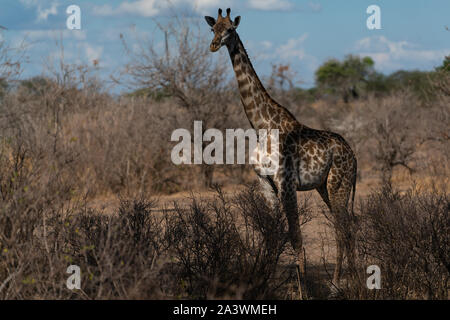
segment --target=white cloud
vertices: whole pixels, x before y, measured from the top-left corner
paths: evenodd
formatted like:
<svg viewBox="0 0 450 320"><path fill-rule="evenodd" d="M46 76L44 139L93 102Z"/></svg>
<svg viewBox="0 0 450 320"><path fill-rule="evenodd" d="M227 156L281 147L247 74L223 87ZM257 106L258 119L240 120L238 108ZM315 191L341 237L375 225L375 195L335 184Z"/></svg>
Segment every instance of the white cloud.
<svg viewBox="0 0 450 320"><path fill-rule="evenodd" d="M234 2L234 0L177 0L168 1L166 0L137 0L132 2L126 1L122 2L118 7L114 8L108 4L100 6L94 6L93 11L94 14L107 16L111 15L126 14L140 15L146 17L152 17L171 11L169 10L178 9L190 10L202 14L210 13L214 9L216 10L220 7L231 7Z"/></svg>
<svg viewBox="0 0 450 320"><path fill-rule="evenodd" d="M197 0L193 1L186 1L189 3L193 3L194 7L194 10L199 13L205 14L206 13L211 13L212 10L216 10L222 6L224 11L227 7L231 7L234 2L230 0L226 1L216 0ZM179 1L182 2L184 1Z"/></svg>
<svg viewBox="0 0 450 320"><path fill-rule="evenodd" d="M138 15L146 17L153 17L159 15L168 13L177 10L185 10L189 12L193 12L199 14L207 14L216 13L218 8L224 9L229 7L235 10L248 9L266 11L283 11L287 12L292 11L320 12L322 9L322 5L314 1L310 1L302 5L295 4L293 0L247 0L245 1L229 0L142 0L126 0L114 7L109 4L99 5L93 7L93 13L97 15L107 16L123 14L127 14Z"/></svg>
<svg viewBox="0 0 450 320"><path fill-rule="evenodd" d="M156 15L160 12L162 4L155 0L138 0L140 1L128 2L124 2L118 7L117 12L120 13L127 13L136 14L148 17L151 17Z"/></svg>
<svg viewBox="0 0 450 320"><path fill-rule="evenodd" d="M27 0L18 0L27 8L29 8L36 7L37 21L45 21L48 19L49 15L57 15L58 13L58 8L59 4L57 1L53 1L48 8L44 8L43 6L43 2L48 4L49 1Z"/></svg>
<svg viewBox="0 0 450 320"><path fill-rule="evenodd" d="M277 46L270 41L263 41L259 43L257 47L254 44L250 43L251 48L258 52L257 57L264 60L280 60L284 61L297 60L302 60L310 56L306 53L304 47L303 49L303 44L308 37L308 33L305 33L297 38L293 38L289 39L284 43Z"/></svg>
<svg viewBox="0 0 450 320"><path fill-rule="evenodd" d="M305 42L308 38L308 33L305 33L297 37L292 38L280 44L276 44L270 41L264 41L256 43L249 41L245 44L249 48L249 52L254 53L251 57L254 61L256 66L260 62L264 61L263 65L267 67L268 62L278 64L286 64L290 65L292 70L300 76L307 83L312 85L314 80L314 72L318 66L319 62L316 57L308 53L304 46Z"/></svg>
<svg viewBox="0 0 450 320"><path fill-rule="evenodd" d="M248 2L248 6L253 9L261 10L266 11L280 10L283 11L293 9L294 5L290 1L284 0L249 0Z"/></svg>
<svg viewBox="0 0 450 320"><path fill-rule="evenodd" d="M58 5L58 3L57 2L53 2L50 7L46 9L41 9L43 8L39 5L37 9L37 20L39 21L43 21L47 20L49 15L57 15L58 11L57 9Z"/></svg>
<svg viewBox="0 0 450 320"><path fill-rule="evenodd" d="M297 58L301 60L306 57L305 51L302 45L307 38L308 38L308 34L306 33L304 34L298 38L292 38L287 41L287 42L276 49L276 55L282 58L282 59Z"/></svg>
<svg viewBox="0 0 450 320"><path fill-rule="evenodd" d="M375 62L375 67L383 71L388 72L403 68L408 68L409 66L420 67L430 67L441 62L445 56L450 53L450 49L430 50L421 49L418 45L405 41L393 41L383 36L373 36L364 38L358 41L355 46L355 50L362 56L370 56Z"/></svg>

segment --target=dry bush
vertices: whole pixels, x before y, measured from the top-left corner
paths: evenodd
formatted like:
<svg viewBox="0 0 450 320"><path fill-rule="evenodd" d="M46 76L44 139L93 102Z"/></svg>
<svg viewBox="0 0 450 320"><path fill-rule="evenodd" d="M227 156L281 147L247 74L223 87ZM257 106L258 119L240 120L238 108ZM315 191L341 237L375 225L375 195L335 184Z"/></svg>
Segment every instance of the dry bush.
<svg viewBox="0 0 450 320"><path fill-rule="evenodd" d="M448 103L437 101L431 105L425 105L416 99L413 94L407 91L403 91L381 97L370 96L364 100L360 100L354 103L352 109L342 114L341 117L331 123L331 127L344 135L355 148L358 158L359 167L375 173L381 178L381 185L392 184L395 169L399 167L405 168L414 180L414 174L421 178L423 174L429 174L429 168L427 164L431 158L445 157L448 149L448 140L444 134L448 121ZM446 169L440 172L446 174Z"/></svg>
<svg viewBox="0 0 450 320"><path fill-rule="evenodd" d="M90 298L101 299L138 299L159 298L163 297L160 289L162 278L159 278L160 263L159 259L163 252L161 218L155 216L152 210L156 204L152 200L138 199L132 200L122 200L119 208L113 215L109 216L90 211L84 211L65 220L67 227L64 235L67 242L67 257L83 270L82 288L83 294Z"/></svg>
<svg viewBox="0 0 450 320"><path fill-rule="evenodd" d="M0 200L0 280L0 299L79 299L248 298L287 298L295 280L295 272L291 265L294 260L288 249L285 216L277 209L269 209L253 186L233 197L222 193L219 188L214 199L192 198L189 204L175 203L175 211L157 211L155 200L140 197L121 201L119 207L111 213L88 209L85 202L61 201L57 184L52 188L18 188L5 200ZM357 269L362 279L366 277L364 272L367 265L375 264L381 267L382 289L370 291L365 288L364 283L348 282L341 288L341 297L351 299L447 299L449 275L449 200L447 194L425 193L414 190L402 195L387 188L373 194L361 203L357 217L358 228L354 235L357 240ZM67 267L73 264L80 266L82 271L81 290L68 290L65 286ZM328 293L326 281L317 274L309 285L318 297L326 297ZM311 213L307 207L301 206L303 223Z"/></svg>
<svg viewBox="0 0 450 320"><path fill-rule="evenodd" d="M269 77L263 81L266 83L266 89L276 101L286 107L290 108L294 104L296 96L295 93L295 89L296 75L289 64L285 65L281 64L272 64L272 71Z"/></svg>
<svg viewBox="0 0 450 320"><path fill-rule="evenodd" d="M243 180L246 169L241 166L175 166L171 161L170 152L175 143L170 142L171 133L177 128L185 128L191 131L194 120L204 120L203 129L210 127L223 128L240 127L233 124L237 118L233 116L239 109L237 103L233 105L228 83L221 85L225 75L222 64L212 59L205 47L202 60L195 56L195 64L183 65L184 58L194 56L203 43L192 33L183 29L171 31L169 38L174 37L173 43L179 45L179 56L171 55L171 62L177 62L177 70L167 69L173 64L162 61L160 66L170 74L183 77L174 81L170 97L160 100L152 96L142 97L131 95L116 97L106 93L105 83L99 76L98 65L69 64L64 61L64 48L61 41L59 46L60 56L55 60L50 59L46 62L42 76L20 81L5 92L0 105L0 138L2 142L0 160L4 162L3 171L12 166L23 175L27 169L34 177L34 184L45 184L54 174L75 197L89 194L90 198L105 194L154 192L171 193L190 188L201 188L212 183L214 178L219 180L238 171L239 181ZM0 59L0 70L5 70L0 76L5 81L10 80L10 69L20 65L12 62L8 47L2 43ZM18 176L19 172L8 172L0 176L3 192L10 181L11 173ZM190 101L190 107L180 105L180 100ZM160 57L152 50L155 64ZM184 83L189 79L196 89ZM181 37L183 30L187 31L186 38ZM213 168L217 170L217 177L213 177ZM186 46L188 38L194 40ZM150 89L157 89L149 84ZM186 95L183 99L179 94Z"/></svg>
<svg viewBox="0 0 450 320"><path fill-rule="evenodd" d="M178 275L186 286L186 292L190 298L219 298L228 297L252 299L261 298L273 298L280 294L277 290L282 284L288 280L291 274L280 274L280 256L283 252L287 243L286 224L284 216L280 210L272 210L267 207L259 194L255 192L254 188L250 188L233 199L228 199L219 189L215 199L202 201L193 200L187 208L175 207L175 214L170 219L170 224L173 229L170 233L172 246L177 260L182 264Z"/></svg>
<svg viewBox="0 0 450 320"><path fill-rule="evenodd" d="M25 54L25 46L23 42L16 48L12 48L8 42L4 39L2 33L3 31L0 27L0 101L10 85L10 82L16 80L22 71L21 63L26 59Z"/></svg>
<svg viewBox="0 0 450 320"><path fill-rule="evenodd" d="M176 176L183 176L181 170L171 163L169 142L171 131L175 129L169 123L162 120L173 109L171 104L153 102L140 98L123 98L118 101L110 100L108 105L77 116L73 135L77 140L73 143L83 152L82 157L83 172L90 172L86 180L91 180L99 192L103 191L117 193L125 191L136 191L140 192L157 191L173 192L178 191L183 181Z"/></svg>
<svg viewBox="0 0 450 320"><path fill-rule="evenodd" d="M62 223L62 216L70 213L77 208L77 203L71 201L72 191L60 174L49 172L46 181L39 176L42 167L32 167L37 163L28 160L27 149L24 149L23 165L19 162L3 163L1 174L3 179L2 188L2 197L0 201L0 248L1 252L0 267L0 297L4 299L45 298L56 298L69 297L63 291L61 276L65 271L64 267L66 263L63 255L64 242L58 241L59 227ZM21 149L17 148L17 155L20 155Z"/></svg>
<svg viewBox="0 0 450 320"><path fill-rule="evenodd" d="M188 206L175 205L175 212L167 211L162 213L154 210L155 201L142 198L121 201L119 208L110 214L89 209L82 203L65 204L51 200L51 193L47 194L44 188L41 193L18 194L15 200L2 203L0 211L0 244L2 258L0 262L0 299L122 299L176 298L276 298L285 295L286 283L293 278L292 270L281 269L280 256L284 252L287 240L285 219L280 211L267 208L259 195L252 187L232 198L218 190L216 198L211 200L194 198ZM81 290L68 290L65 284L67 277L66 268L73 264L81 267Z"/></svg>
<svg viewBox="0 0 450 320"><path fill-rule="evenodd" d="M149 41L143 41L138 50L129 50L124 38L122 38L130 60L125 69L124 73L129 76L135 88L142 89L151 96L157 96L170 97L174 107L171 113L167 113L164 122L173 124L180 128L192 128L194 121L203 121L202 134L209 128L215 128L221 130L228 128L242 127L243 122L236 116L243 113L237 98L236 92L231 84L229 75L230 63L224 55L219 55L219 59L209 51L209 38L200 26L194 25L182 17L175 17L171 22L164 25L158 24L158 32L165 36L165 51L158 50L158 46ZM211 187L213 183L214 166L202 164L200 168L200 174L197 179L203 182L203 187Z"/></svg>
<svg viewBox="0 0 450 320"><path fill-rule="evenodd" d="M160 228L159 221L149 213L154 203L138 200L132 203L123 202L117 213L112 216L106 216L79 206L72 208L64 206L52 206L48 204L42 208L36 208L38 202L31 199L22 199L22 205L11 205L3 208L0 213L1 229L0 243L2 250L2 259L0 265L1 282L0 287L0 297L4 299L118 299L161 298L158 288L158 265L156 260L160 249L159 236ZM81 268L81 290L70 290L66 288L67 267L74 264Z"/></svg>
<svg viewBox="0 0 450 320"><path fill-rule="evenodd" d="M47 75L20 82L16 89L8 92L3 98L0 107L0 136L1 140L0 159L4 164L1 170L14 170L0 176L3 193L13 174L23 176L28 169L35 178L35 183L45 183L53 174L68 186L64 189L70 189L79 196L88 193L92 198L101 194L125 192L143 192L147 191L168 192L180 191L185 186L195 187L192 177L198 174L198 168L185 166L176 167L170 160L170 149L175 144L170 142L171 132L181 126L182 118L188 118L188 112L179 109L172 100L157 102L150 98L128 97L114 98L105 92L97 76L97 68L84 65L69 65L62 60L58 63L48 62ZM185 123L184 127L190 128L193 123Z"/></svg>
<svg viewBox="0 0 450 320"><path fill-rule="evenodd" d="M402 195L387 186L373 193L366 199L361 202L359 216L359 231L357 235L359 270L363 278L368 277L364 273L367 266L375 264L381 268L381 290L369 290L365 288L364 283L358 286L348 286L342 291L345 298L354 299L448 299L450 272L450 257L448 249L450 245L450 217L449 212L450 204L448 194L435 191L430 193L412 189Z"/></svg>

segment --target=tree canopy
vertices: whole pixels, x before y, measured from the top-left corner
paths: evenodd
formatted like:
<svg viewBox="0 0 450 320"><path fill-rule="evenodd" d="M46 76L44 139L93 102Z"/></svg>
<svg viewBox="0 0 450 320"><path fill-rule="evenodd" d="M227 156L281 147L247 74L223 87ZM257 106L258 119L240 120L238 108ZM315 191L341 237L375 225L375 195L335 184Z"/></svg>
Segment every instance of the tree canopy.
<svg viewBox="0 0 450 320"><path fill-rule="evenodd" d="M356 97L359 96L359 92L374 72L374 61L369 57L361 57L353 55L347 55L343 61L340 61L336 59L331 59L327 61L321 66L317 70L315 74L317 86L325 93L336 94L341 95L346 102L350 96Z"/></svg>

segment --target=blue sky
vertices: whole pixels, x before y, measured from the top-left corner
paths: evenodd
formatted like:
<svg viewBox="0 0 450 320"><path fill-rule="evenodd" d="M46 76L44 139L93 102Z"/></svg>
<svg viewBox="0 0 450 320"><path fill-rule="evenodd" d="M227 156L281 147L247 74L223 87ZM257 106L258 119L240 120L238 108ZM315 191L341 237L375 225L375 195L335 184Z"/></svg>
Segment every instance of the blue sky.
<svg viewBox="0 0 450 320"><path fill-rule="evenodd" d="M311 87L314 83L314 70L330 57L341 58L350 53L371 56L375 61L376 69L386 74L399 69L429 70L441 63L445 55L450 55L450 33L445 27L450 27L450 0L444 0L240 0L98 0L94 1L70 0L0 0L0 25L9 29L1 31L0 37L7 40L12 46L17 46L25 40L29 59L22 77L28 77L41 73L43 62L48 57L57 54L56 40L63 36L66 59L70 62L82 61L90 63L95 59L100 60L100 73L105 76L122 68L127 60L119 37L120 33L128 34L132 32L157 42L161 41L161 35L155 33L155 19L163 23L173 13L187 14L202 24L204 15L217 16L217 7L232 7L232 16L241 15L242 19L238 31L260 76L269 75L273 63L289 63L304 87ZM82 30L66 30L66 8L73 4L81 7ZM381 30L369 30L366 26L367 6L377 4L381 9ZM205 23L205 35L210 37L209 28Z"/></svg>

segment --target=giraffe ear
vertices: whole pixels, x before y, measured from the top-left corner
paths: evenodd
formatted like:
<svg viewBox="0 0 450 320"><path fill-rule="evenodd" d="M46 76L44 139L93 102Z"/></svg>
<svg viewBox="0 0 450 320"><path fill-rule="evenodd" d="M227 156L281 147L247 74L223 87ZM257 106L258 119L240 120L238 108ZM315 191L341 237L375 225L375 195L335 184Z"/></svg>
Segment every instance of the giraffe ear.
<svg viewBox="0 0 450 320"><path fill-rule="evenodd" d="M212 17L209 16L205 16L205 19L209 26L213 27L216 23L216 20Z"/></svg>
<svg viewBox="0 0 450 320"><path fill-rule="evenodd" d="M241 16L237 16L237 18L236 16L233 22L233 27L236 29L238 26L240 22L241 18Z"/></svg>

